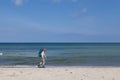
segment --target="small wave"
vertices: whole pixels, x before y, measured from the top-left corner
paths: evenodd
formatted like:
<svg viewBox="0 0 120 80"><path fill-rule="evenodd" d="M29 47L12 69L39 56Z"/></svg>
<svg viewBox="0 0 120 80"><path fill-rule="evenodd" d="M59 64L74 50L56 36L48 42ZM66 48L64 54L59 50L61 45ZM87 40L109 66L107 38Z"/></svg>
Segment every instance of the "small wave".
<svg viewBox="0 0 120 80"><path fill-rule="evenodd" d="M4 53L0 53L0 56L4 55L2 54Z"/></svg>

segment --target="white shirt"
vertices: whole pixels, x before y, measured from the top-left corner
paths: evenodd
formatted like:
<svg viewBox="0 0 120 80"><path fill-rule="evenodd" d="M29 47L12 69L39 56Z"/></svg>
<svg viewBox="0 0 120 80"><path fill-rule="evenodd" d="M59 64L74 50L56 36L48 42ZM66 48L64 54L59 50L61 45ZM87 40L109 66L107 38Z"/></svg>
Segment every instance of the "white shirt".
<svg viewBox="0 0 120 80"><path fill-rule="evenodd" d="M43 50L41 53L41 57L44 58L46 58L45 52Z"/></svg>

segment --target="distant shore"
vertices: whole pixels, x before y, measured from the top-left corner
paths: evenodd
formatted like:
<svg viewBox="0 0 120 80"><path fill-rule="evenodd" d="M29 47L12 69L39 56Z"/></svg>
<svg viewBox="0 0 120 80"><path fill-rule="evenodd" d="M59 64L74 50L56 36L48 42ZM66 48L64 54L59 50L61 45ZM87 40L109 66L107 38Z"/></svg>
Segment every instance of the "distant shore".
<svg viewBox="0 0 120 80"><path fill-rule="evenodd" d="M38 68L35 66L25 66L27 67L23 66L24 67L20 66L16 66L16 68L14 65L14 68L6 67L0 67L0 80L49 80L47 79L52 80L119 80L120 78L120 67L96 67L98 66L94 67L80 67L76 66L68 67L69 66L63 67L53 67L48 66L45 68Z"/></svg>

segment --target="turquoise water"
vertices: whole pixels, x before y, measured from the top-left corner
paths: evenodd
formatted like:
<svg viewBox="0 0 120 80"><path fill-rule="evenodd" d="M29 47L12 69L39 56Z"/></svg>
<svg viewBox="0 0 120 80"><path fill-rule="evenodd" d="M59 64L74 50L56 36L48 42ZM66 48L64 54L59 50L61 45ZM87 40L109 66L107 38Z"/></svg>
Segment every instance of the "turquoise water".
<svg viewBox="0 0 120 80"><path fill-rule="evenodd" d="M35 65L39 63L38 53L39 49L43 48L47 48L47 52L46 54L47 56L46 65L57 66L120 66L120 43L0 43L0 53L2 53L2 55L0 55L0 65Z"/></svg>

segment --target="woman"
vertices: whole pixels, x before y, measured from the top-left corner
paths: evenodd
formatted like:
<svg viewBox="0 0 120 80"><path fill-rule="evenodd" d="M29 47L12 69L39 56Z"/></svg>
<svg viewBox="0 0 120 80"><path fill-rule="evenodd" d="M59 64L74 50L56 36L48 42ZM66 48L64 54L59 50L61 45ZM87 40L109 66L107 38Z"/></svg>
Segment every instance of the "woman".
<svg viewBox="0 0 120 80"><path fill-rule="evenodd" d="M43 48L43 49L39 51L40 62L41 63L37 66L40 67L44 68L45 66L45 59L47 58L45 54L46 52L46 48Z"/></svg>

